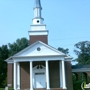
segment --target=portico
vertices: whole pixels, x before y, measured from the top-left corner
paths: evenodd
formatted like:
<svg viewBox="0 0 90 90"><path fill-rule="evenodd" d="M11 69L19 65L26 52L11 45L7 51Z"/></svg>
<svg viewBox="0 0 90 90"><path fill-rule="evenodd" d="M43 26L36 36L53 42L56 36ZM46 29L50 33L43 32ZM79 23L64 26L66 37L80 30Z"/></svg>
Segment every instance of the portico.
<svg viewBox="0 0 90 90"><path fill-rule="evenodd" d="M48 45L43 43L44 42L38 41L37 42L28 47L15 55L8 59L8 63L14 63L14 69L13 67L14 75L14 88L15 90L23 88L22 87L20 82L21 82L22 73L20 68L21 68L21 63L23 63L27 62L29 67L28 70L29 70L28 74L29 72L29 79L31 80L28 80L30 85L29 86L31 87L26 87L31 89L29 90L33 90L35 88L44 88L49 89L53 87L51 86L50 86L53 81L51 76L55 74L56 73L52 73L55 71L52 72L52 69L54 64L51 64L57 62L57 63L54 67L58 67L54 70L57 71L58 73L58 74L56 78L57 79L59 83L59 87L58 88L66 89L65 67L65 61L70 61L72 58L62 53ZM39 52L37 49L38 46L41 50ZM26 65L22 65L26 67L28 66ZM11 59L12 57L12 61ZM51 65L53 66L50 66Z"/></svg>
<svg viewBox="0 0 90 90"><path fill-rule="evenodd" d="M45 61L43 62L45 62L45 66L41 65L37 65L36 67L33 67L33 63L36 61L29 61L30 65L30 90L34 90L34 88L45 88L48 89L46 90L50 89L50 81L48 80L50 80L49 76L50 78L49 73L49 61L47 60ZM21 89L20 86L20 62L14 62L14 89L16 90ZM59 62L59 66L62 67L58 70L60 70L60 80L59 78L60 82L60 88L65 89L66 89L66 83L65 74L64 61L60 60ZM61 77L62 74L63 77ZM42 79L42 81L39 80ZM38 77L38 81L37 79ZM37 86L38 84L38 87Z"/></svg>

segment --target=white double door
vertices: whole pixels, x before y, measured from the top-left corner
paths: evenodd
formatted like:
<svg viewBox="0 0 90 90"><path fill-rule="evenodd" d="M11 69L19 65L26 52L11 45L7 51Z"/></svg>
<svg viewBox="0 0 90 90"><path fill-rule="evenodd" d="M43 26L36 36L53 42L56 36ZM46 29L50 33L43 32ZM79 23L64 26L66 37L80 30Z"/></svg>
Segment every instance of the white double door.
<svg viewBox="0 0 90 90"><path fill-rule="evenodd" d="M45 73L35 73L35 88L46 88L46 80Z"/></svg>

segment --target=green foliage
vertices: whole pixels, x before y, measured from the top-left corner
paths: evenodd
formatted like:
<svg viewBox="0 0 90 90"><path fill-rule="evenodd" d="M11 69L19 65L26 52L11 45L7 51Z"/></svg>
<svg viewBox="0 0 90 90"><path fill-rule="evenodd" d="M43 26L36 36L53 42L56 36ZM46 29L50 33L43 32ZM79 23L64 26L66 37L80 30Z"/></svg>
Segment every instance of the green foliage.
<svg viewBox="0 0 90 90"><path fill-rule="evenodd" d="M72 75L73 81L74 83L77 79L77 78L75 74L73 73Z"/></svg>
<svg viewBox="0 0 90 90"><path fill-rule="evenodd" d="M66 54L69 54L69 49L66 49L59 47L58 50Z"/></svg>
<svg viewBox="0 0 90 90"><path fill-rule="evenodd" d="M0 90L5 90L5 88L0 88Z"/></svg>
<svg viewBox="0 0 90 90"><path fill-rule="evenodd" d="M81 88L81 84L84 82L86 82L86 77L85 73L81 73L79 74L80 76L79 80L80 79L79 81L77 77L77 76L74 72L72 78L73 76L73 86L74 90L83 90Z"/></svg>
<svg viewBox="0 0 90 90"><path fill-rule="evenodd" d="M84 81L84 80L81 80L73 82L74 90L83 90L81 89L81 85Z"/></svg>
<svg viewBox="0 0 90 90"><path fill-rule="evenodd" d="M29 41L25 38L20 38L22 39L17 39L16 42L15 42L12 44L9 43L8 46L9 44L9 56L11 56L15 54L25 48L29 45Z"/></svg>
<svg viewBox="0 0 90 90"><path fill-rule="evenodd" d="M29 43L27 39L25 38L20 38L22 39L17 39L16 42L12 43L14 44L9 43L7 47L7 45L2 45L2 47L0 47L0 87L4 87L8 84L6 82L7 74L7 63L5 61L7 58L15 54L23 49L29 45ZM0 90L1 90L1 89L0 88Z"/></svg>
<svg viewBox="0 0 90 90"><path fill-rule="evenodd" d="M81 42L77 42L79 43L75 44L76 49L74 51L78 57L76 60L78 63L79 64L83 65L84 64L90 64L90 42L88 41L83 41Z"/></svg>
<svg viewBox="0 0 90 90"><path fill-rule="evenodd" d="M6 80L7 74L7 63L4 61L7 57L8 59L8 50L7 45L2 45L4 46L0 47L0 86L5 86L3 85L5 78ZM6 84L5 83L5 85L6 85Z"/></svg>

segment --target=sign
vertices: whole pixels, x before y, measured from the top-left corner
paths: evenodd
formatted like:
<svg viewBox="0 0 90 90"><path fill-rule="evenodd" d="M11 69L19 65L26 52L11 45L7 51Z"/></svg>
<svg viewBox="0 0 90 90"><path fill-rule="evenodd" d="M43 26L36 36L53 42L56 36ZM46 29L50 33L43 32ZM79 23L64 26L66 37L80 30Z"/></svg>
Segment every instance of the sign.
<svg viewBox="0 0 90 90"><path fill-rule="evenodd" d="M81 85L82 90L89 89L90 87L90 83L88 84L85 83L87 82L83 82Z"/></svg>
<svg viewBox="0 0 90 90"><path fill-rule="evenodd" d="M5 90L8 90L8 87L5 87Z"/></svg>
<svg viewBox="0 0 90 90"><path fill-rule="evenodd" d="M13 84L8 84L8 87L11 87L12 85Z"/></svg>

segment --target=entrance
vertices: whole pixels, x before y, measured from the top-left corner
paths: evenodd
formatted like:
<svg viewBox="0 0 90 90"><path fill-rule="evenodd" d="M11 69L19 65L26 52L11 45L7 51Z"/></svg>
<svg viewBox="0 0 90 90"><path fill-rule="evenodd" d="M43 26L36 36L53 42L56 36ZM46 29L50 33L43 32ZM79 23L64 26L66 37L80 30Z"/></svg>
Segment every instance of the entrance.
<svg viewBox="0 0 90 90"><path fill-rule="evenodd" d="M46 88L46 81L45 83L46 79L45 81L46 77L45 79L45 73L35 73L35 84L36 88Z"/></svg>

